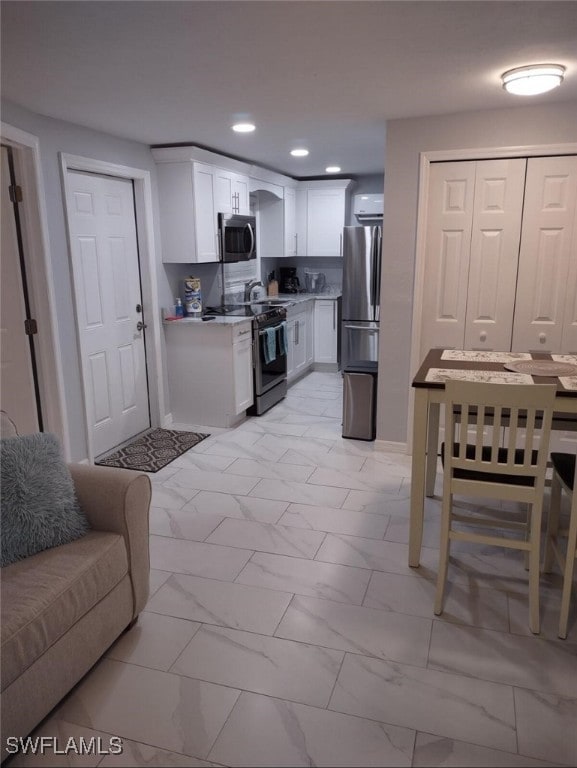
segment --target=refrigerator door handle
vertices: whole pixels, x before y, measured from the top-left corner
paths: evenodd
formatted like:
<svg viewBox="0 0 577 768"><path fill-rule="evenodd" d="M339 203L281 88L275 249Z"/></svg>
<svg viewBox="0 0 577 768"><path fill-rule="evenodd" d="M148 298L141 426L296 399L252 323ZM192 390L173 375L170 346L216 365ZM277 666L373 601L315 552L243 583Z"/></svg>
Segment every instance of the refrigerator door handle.
<svg viewBox="0 0 577 768"><path fill-rule="evenodd" d="M375 307L376 305L375 320L380 321L380 300L381 280L382 246L382 229L377 226L376 249L376 296Z"/></svg>
<svg viewBox="0 0 577 768"><path fill-rule="evenodd" d="M380 329L376 328L372 328L365 326L359 325L345 324L344 327L345 329L354 330L360 330L369 333L378 334Z"/></svg>
<svg viewBox="0 0 577 768"><path fill-rule="evenodd" d="M381 243L380 228L375 226L372 231L371 244L371 256L372 286L371 285L372 294L371 299L373 320L377 321L379 318L379 301L381 273L380 247Z"/></svg>

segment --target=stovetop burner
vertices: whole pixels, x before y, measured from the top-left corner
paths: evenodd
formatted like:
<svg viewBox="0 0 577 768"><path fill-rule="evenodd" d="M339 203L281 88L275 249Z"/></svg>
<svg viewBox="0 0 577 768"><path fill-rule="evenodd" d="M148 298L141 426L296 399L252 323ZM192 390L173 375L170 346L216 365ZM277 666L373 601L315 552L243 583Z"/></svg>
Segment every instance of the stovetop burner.
<svg viewBox="0 0 577 768"><path fill-rule="evenodd" d="M208 307L204 314L213 315L223 315L240 316L253 318L258 325L276 319L284 319L286 316L286 309L281 306L265 303L253 304L226 304L216 307Z"/></svg>

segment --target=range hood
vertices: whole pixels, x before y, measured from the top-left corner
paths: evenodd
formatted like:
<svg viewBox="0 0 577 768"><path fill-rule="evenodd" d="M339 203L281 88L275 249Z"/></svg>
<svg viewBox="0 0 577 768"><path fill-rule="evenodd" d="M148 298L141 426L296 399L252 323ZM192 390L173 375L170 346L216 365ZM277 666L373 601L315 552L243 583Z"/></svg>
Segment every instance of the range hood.
<svg viewBox="0 0 577 768"><path fill-rule="evenodd" d="M379 220L383 218L384 194L361 194L354 195L353 200L353 212L359 221L374 220Z"/></svg>

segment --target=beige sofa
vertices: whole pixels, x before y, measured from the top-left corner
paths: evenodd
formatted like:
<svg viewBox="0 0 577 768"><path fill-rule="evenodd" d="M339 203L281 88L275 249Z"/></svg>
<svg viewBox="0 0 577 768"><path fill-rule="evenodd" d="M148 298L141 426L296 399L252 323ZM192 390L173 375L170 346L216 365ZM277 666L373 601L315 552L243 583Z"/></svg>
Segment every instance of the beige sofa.
<svg viewBox="0 0 577 768"><path fill-rule="evenodd" d="M26 736L95 663L114 641L137 617L148 599L149 566L148 516L151 493L150 480L146 475L127 470L79 465L70 465L78 499L88 518L92 529L88 534L71 543L44 551L1 569L1 704L2 758L7 736Z"/></svg>

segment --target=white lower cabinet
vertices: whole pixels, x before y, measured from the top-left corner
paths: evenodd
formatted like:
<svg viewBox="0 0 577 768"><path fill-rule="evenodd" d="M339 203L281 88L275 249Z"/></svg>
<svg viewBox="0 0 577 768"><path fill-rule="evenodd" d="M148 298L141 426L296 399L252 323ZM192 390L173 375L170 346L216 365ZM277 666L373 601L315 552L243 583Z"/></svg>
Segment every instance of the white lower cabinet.
<svg viewBox="0 0 577 768"><path fill-rule="evenodd" d="M252 340L252 332L249 331L248 335L238 337L233 344L233 371L235 414L239 414L243 412L252 405L254 400L253 385Z"/></svg>
<svg viewBox="0 0 577 768"><path fill-rule="evenodd" d="M312 366L313 361L312 312L312 302L305 305L299 304L287 311L287 380L290 381L299 377Z"/></svg>
<svg viewBox="0 0 577 768"><path fill-rule="evenodd" d="M338 349L337 345L338 333L338 308L336 299L317 299L315 302L314 313L314 363L336 364L338 357Z"/></svg>
<svg viewBox="0 0 577 768"><path fill-rule="evenodd" d="M252 326L250 321L234 324L209 323L185 320L165 324L165 330L170 406L173 422L194 425L229 427L241 422L247 408L253 404Z"/></svg>

